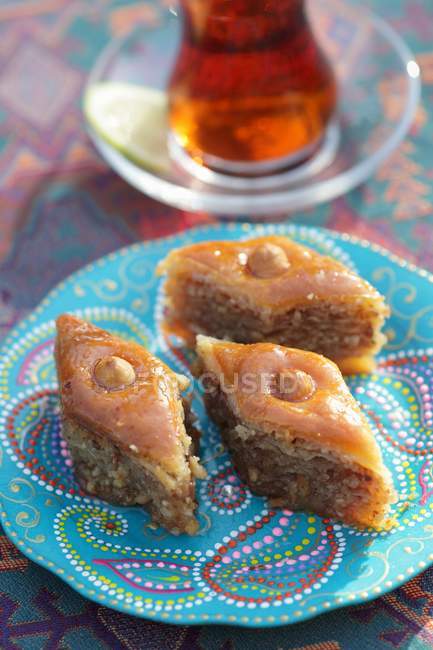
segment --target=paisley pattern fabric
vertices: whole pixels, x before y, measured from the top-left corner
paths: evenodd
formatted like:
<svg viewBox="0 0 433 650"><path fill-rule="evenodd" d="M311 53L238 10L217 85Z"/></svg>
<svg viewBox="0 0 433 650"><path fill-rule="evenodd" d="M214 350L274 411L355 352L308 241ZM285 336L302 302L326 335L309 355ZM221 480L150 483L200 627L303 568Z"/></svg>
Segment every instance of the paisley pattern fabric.
<svg viewBox="0 0 433 650"><path fill-rule="evenodd" d="M0 5L0 231L0 336L4 336L15 323L29 312L58 281L86 263L129 243L172 233L215 220L211 215L182 213L148 199L125 184L100 161L86 137L80 109L80 95L88 71L97 53L111 38L125 34L134 25L157 21L161 5L169 0L55 0L1 0ZM427 648L432 647L433 568L426 571L397 590L370 603L325 614L305 623L263 631L211 626L177 627L136 619L84 599L64 583L25 558L0 532L0 648L81 648L93 644L94 648L196 649L269 648L331 650L342 648ZM367 184L336 201L296 215L297 222L328 227L369 239L433 271L433 164L431 160L433 77L433 6L430 0L394 0L391 4L372 0L366 3L390 21L417 54L424 82L423 99L408 138ZM224 469L214 477L213 490L204 496L216 510L228 508L243 509L249 496L238 489L230 504L217 486L224 477ZM34 372L43 372L45 353L43 346L23 371L23 386ZM422 488L426 503L431 496L430 473L426 465ZM69 482L67 453L61 446L55 451L64 461L64 483ZM373 403L381 398L381 387L376 384L368 398ZM409 433L400 445L416 452ZM139 578L140 562L131 567L131 580ZM384 97L384 112L392 111L392 97ZM416 372L416 361L409 361L404 370ZM392 369L397 381L401 366L395 362ZM112 536L123 522L113 522ZM410 494L412 477L404 476ZM426 419L431 408L426 396ZM177 568L182 581L182 560Z"/></svg>

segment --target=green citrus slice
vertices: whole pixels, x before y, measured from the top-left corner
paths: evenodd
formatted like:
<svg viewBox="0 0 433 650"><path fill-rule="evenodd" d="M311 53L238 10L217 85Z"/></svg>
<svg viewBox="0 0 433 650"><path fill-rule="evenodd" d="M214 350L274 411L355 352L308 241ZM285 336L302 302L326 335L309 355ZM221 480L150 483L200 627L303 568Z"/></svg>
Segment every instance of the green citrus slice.
<svg viewBox="0 0 433 650"><path fill-rule="evenodd" d="M143 167L159 171L166 171L169 166L169 159L167 147L167 95L162 91L147 87L118 82L101 82L90 85L87 89L84 98L83 107L85 116L90 125L101 137L131 160Z"/></svg>

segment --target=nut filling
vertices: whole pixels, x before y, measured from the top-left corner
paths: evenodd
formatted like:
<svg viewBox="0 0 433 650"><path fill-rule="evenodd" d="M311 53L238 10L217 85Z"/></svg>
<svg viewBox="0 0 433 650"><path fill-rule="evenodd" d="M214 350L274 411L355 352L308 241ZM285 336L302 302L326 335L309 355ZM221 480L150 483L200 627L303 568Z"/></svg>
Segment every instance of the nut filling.
<svg viewBox="0 0 433 650"><path fill-rule="evenodd" d="M304 401L312 397L316 389L316 385L312 377L308 374L300 370L288 370L276 375L270 391L273 396L279 399L292 402Z"/></svg>
<svg viewBox="0 0 433 650"><path fill-rule="evenodd" d="M117 390L133 384L136 378L134 367L129 362L122 358L117 356L107 356L98 361L94 369L94 377L97 383L102 387L108 390Z"/></svg>

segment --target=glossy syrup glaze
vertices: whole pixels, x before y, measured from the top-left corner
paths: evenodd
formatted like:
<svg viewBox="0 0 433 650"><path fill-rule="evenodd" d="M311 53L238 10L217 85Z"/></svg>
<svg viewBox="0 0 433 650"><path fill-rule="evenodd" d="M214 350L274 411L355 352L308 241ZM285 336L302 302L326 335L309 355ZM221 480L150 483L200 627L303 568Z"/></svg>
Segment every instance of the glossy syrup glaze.
<svg viewBox="0 0 433 650"><path fill-rule="evenodd" d="M374 301L382 311L384 307L383 298L371 285L349 269L332 258L324 256L283 236L268 236L242 241L208 241L173 250L157 269L159 273L167 272L178 280L187 277L214 283L248 299L252 305L271 308L275 310L286 310L297 306L312 305L317 301L329 298L351 301L357 298ZM265 246L277 247L286 255L288 264L267 277L261 277L251 269L248 260Z"/></svg>
<svg viewBox="0 0 433 650"><path fill-rule="evenodd" d="M234 412L240 420L260 430L299 435L320 445L350 458L364 467L376 472L385 472L380 451L368 423L350 392L337 366L321 355L292 348L287 348L270 343L261 343L245 345L221 341L200 335L197 339L197 350L206 371L216 374ZM275 377L290 370L301 371L311 377L315 390L304 401L294 401L279 398L273 391Z"/></svg>
<svg viewBox="0 0 433 650"><path fill-rule="evenodd" d="M138 344L125 341L74 316L62 315L57 321L56 360L62 407L65 416L74 419L96 434L107 436L129 453L158 462L169 471L175 468L176 460L183 451L178 436L184 429L177 379L175 374L163 363ZM109 356L115 356L125 360L135 369L135 382L116 390L108 390L96 382L94 372L99 361Z"/></svg>

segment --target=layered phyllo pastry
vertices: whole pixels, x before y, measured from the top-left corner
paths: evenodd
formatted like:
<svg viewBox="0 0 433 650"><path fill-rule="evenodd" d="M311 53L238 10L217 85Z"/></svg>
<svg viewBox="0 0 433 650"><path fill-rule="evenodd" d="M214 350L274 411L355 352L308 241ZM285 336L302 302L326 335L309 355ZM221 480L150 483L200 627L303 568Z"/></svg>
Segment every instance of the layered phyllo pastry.
<svg viewBox="0 0 433 650"><path fill-rule="evenodd" d="M195 479L205 474L197 459L198 432L195 428L188 401L181 393L189 384L188 378L175 373L161 361L135 342L126 341L74 316L63 315L58 318L55 352L63 422L63 435L68 444L78 482L84 491L114 504L142 506L148 510L154 522L176 533L196 533L198 526L196 518Z"/></svg>
<svg viewBox="0 0 433 650"><path fill-rule="evenodd" d="M389 311L383 298L375 288L341 263L282 236L267 236L243 241L207 241L173 250L157 269L160 274L165 274L166 325L193 344L197 333L243 343L270 341L278 344L317 352L335 361L345 373L369 371L374 368L374 357L386 340L381 330Z"/></svg>
<svg viewBox="0 0 433 650"><path fill-rule="evenodd" d="M209 415L219 427L223 438L231 453L239 475L255 494L269 497L272 506L280 506L295 510L305 510L361 527L377 527L386 523L389 507L395 498L392 481L369 423L351 394L336 364L320 355L271 343L238 344L198 335L197 350L200 361L200 372L206 407Z"/></svg>

